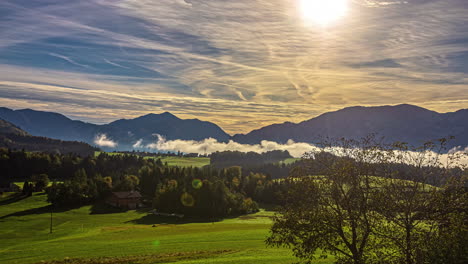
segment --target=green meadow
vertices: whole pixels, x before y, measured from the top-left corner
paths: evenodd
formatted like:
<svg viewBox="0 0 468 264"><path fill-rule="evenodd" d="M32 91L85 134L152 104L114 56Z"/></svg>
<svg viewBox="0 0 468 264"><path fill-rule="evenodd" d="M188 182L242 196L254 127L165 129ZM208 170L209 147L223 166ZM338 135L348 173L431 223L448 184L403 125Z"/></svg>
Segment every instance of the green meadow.
<svg viewBox="0 0 468 264"><path fill-rule="evenodd" d="M144 157L150 159L157 159L159 158L164 163L168 162L166 163L170 166L190 167L202 167L210 164L210 158L206 157L190 157L168 156L161 156L157 157L149 156ZM112 155L123 155L126 153L112 152L108 152L105 154ZM97 156L103 152L97 151L96 150L95 155L96 156Z"/></svg>
<svg viewBox="0 0 468 264"><path fill-rule="evenodd" d="M162 162L164 163L168 162L166 163L170 166L191 167L189 166L196 167L202 167L210 164L210 158L204 157L185 157L169 156L167 157L160 157Z"/></svg>
<svg viewBox="0 0 468 264"><path fill-rule="evenodd" d="M189 166L196 167L202 167L210 164L210 158L206 157L190 157L168 156L163 156L155 157L151 156L147 156L144 158L160 159L164 163L168 162L166 163L170 166L189 167ZM291 164L301 159L299 158L289 158L279 163L283 163L287 165ZM112 155L123 155L126 153L112 152L108 152L105 154ZM97 156L103 152L100 151L96 151L94 156Z"/></svg>
<svg viewBox="0 0 468 264"><path fill-rule="evenodd" d="M124 212L104 213L96 213L94 206L86 206L69 210L56 210L52 215L53 231L50 235L50 207L46 200L46 194L36 193L31 197L17 200L5 194L0 200L0 264L29 263L178 263L273 263L292 263L295 259L287 249L269 248L265 246L264 241L268 233L273 212L262 210L255 214L214 222L193 222L163 218L148 214L146 210L136 210ZM327 260L318 260L317 263L331 263Z"/></svg>
<svg viewBox="0 0 468 264"><path fill-rule="evenodd" d="M300 160L300 158L288 158L283 161L279 163L282 163L288 165L288 164L292 164Z"/></svg>

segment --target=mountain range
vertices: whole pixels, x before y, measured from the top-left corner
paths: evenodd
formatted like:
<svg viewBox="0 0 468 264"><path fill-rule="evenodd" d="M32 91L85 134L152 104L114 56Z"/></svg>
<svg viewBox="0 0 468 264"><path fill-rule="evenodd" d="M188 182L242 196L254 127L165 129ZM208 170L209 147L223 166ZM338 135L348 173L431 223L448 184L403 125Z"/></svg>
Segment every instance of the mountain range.
<svg viewBox="0 0 468 264"><path fill-rule="evenodd" d="M114 147L99 146L107 150L115 149L124 150L131 150L137 141L141 141L141 144L148 144L157 140L157 135L161 135L170 140L178 139L187 140L202 140L206 138L214 138L220 141L226 141L231 137L218 126L212 123L198 120L199 119L181 119L167 112L160 114L149 114L133 119L121 119L108 124L100 125L73 120L61 114L50 112L37 111L29 109L15 110L7 108L0 108L0 118L12 123L31 134L37 136L48 137L63 140L82 141L91 144L95 144L96 138L100 135L106 135L106 138L118 144Z"/></svg>
<svg viewBox="0 0 468 264"><path fill-rule="evenodd" d="M417 146L427 141L454 136L455 138L448 143L448 147L461 146L468 146L468 109L463 109L455 112L445 113L440 113L413 105L404 104L393 106L363 107L359 106L346 108L333 112L325 113L317 117L298 123L287 123L270 125L253 131L247 134L234 135L233 140L240 143L253 144L266 140L284 143L291 139L297 142L306 142L313 143L319 141L322 137L357 139L362 138L372 133L384 138L388 142L402 141Z"/></svg>
<svg viewBox="0 0 468 264"><path fill-rule="evenodd" d="M151 143L157 140L156 135L161 135L170 140L178 139L185 140L202 140L208 138L214 138L221 142L233 140L239 143L250 144L256 144L264 140L284 143L291 139L297 142L315 143L324 137L337 138L361 138L373 133L383 137L389 142L402 141L414 145L418 145L426 141L445 137L454 136L454 140L450 141L449 147L460 146L468 146L468 109L447 113L440 113L412 105L405 104L393 106L363 107L359 106L346 108L333 112L329 112L299 123L286 122L281 124L274 124L258 129L246 134L237 134L232 137L214 123L192 119L181 119L167 112L160 114L149 114L133 119L123 119L102 125L98 125L70 119L58 113L38 111L29 109L15 110L0 107L0 118L14 124L32 135L65 140L82 141L93 145L99 135L106 135L106 138L115 142L119 145L102 147L107 150L117 149L122 150L129 150L134 149L135 142L139 142L143 145Z"/></svg>

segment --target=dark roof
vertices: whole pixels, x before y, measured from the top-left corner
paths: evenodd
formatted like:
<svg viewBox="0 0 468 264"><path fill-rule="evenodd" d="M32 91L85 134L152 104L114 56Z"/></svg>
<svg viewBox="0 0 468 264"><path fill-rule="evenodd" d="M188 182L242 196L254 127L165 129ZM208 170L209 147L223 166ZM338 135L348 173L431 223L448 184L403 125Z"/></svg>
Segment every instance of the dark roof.
<svg viewBox="0 0 468 264"><path fill-rule="evenodd" d="M113 196L114 195L118 198L122 199L127 198L140 198L142 197L140 193L137 191L128 191L126 192L113 192Z"/></svg>

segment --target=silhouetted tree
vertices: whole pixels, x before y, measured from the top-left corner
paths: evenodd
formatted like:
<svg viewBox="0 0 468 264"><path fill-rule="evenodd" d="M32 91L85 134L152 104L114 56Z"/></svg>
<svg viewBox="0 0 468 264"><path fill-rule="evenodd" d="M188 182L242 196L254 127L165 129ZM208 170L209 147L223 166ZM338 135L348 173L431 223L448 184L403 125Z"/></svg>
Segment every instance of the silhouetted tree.
<svg viewBox="0 0 468 264"><path fill-rule="evenodd" d="M33 175L32 179L34 183L34 189L39 192L39 191L43 191L48 185L50 181L48 175L46 174L41 174L37 175Z"/></svg>
<svg viewBox="0 0 468 264"><path fill-rule="evenodd" d="M404 263L408 264L435 263L461 263L466 260L465 245L467 240L466 217L467 206L466 181L456 185L452 185L453 179L462 180L457 171L445 166L452 163L441 162L439 154L446 141L441 139L438 144L428 143L419 148L407 148L405 144L383 145L371 137L359 141L347 140L325 144L321 150L306 155L301 167L297 168L288 180L291 185L284 197L285 204L275 217L270 237L266 241L269 245L290 247L295 255L310 264L318 251L335 255L340 263ZM438 188L428 183L444 184L448 187ZM461 172L466 172L466 168L460 168Z"/></svg>
<svg viewBox="0 0 468 264"><path fill-rule="evenodd" d="M32 196L33 189L31 185L28 181L25 181L23 185L22 194L28 196Z"/></svg>

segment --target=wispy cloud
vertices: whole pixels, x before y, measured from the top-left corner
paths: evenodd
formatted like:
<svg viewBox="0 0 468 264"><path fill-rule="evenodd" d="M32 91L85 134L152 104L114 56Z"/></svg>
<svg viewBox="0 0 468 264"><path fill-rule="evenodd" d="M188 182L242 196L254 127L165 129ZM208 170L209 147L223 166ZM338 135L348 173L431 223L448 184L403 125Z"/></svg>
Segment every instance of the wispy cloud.
<svg viewBox="0 0 468 264"><path fill-rule="evenodd" d="M81 64L66 56L54 53L49 53L50 56L56 57L64 60L74 65L75 65L86 68L91 68L91 67L87 65Z"/></svg>
<svg viewBox="0 0 468 264"><path fill-rule="evenodd" d="M130 68L119 64L114 62L112 62L106 59L104 59L105 62L111 65L122 68L126 69L130 69Z"/></svg>

